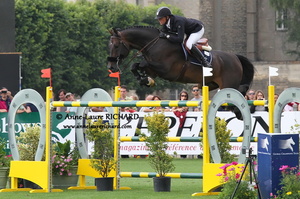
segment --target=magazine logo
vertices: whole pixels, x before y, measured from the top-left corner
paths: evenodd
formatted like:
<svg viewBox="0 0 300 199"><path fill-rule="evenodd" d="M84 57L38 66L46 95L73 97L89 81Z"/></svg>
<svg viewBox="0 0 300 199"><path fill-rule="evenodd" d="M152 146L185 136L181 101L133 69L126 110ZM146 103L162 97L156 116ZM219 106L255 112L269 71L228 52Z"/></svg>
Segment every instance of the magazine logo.
<svg viewBox="0 0 300 199"><path fill-rule="evenodd" d="M288 138L290 139L283 140L279 140L279 148L282 149L289 149L293 152L294 150L292 145L295 145L295 143L292 137Z"/></svg>
<svg viewBox="0 0 300 199"><path fill-rule="evenodd" d="M268 149L269 143L267 137L263 139L261 139L261 144L260 144L262 149L265 149L268 153L269 151L269 147Z"/></svg>

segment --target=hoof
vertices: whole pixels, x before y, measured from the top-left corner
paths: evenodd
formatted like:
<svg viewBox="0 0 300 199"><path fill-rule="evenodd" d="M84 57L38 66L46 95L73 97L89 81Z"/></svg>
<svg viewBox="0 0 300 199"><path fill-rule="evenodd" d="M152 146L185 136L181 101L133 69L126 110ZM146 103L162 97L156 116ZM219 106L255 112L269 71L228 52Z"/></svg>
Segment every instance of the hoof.
<svg viewBox="0 0 300 199"><path fill-rule="evenodd" d="M155 85L155 81L150 77L148 77L148 82L147 86L152 87L156 86Z"/></svg>
<svg viewBox="0 0 300 199"><path fill-rule="evenodd" d="M145 77L141 78L139 82L141 84L139 85L144 85L148 87L152 87L155 86L155 82L152 78L148 77Z"/></svg>

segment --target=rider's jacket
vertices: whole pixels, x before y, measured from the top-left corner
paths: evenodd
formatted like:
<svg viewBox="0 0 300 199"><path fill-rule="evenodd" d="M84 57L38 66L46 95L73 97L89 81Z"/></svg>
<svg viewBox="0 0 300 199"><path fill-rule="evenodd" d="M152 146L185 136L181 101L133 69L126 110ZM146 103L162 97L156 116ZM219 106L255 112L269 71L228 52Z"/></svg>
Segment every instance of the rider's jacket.
<svg viewBox="0 0 300 199"><path fill-rule="evenodd" d="M162 31L165 32L171 33L169 38L167 39L171 41L171 42L175 42L182 43L184 39L184 35L186 34L188 38L190 34L195 33L199 31L204 27L202 22L198 20L194 19L186 18L181 16L171 15L170 18L166 24L162 26Z"/></svg>

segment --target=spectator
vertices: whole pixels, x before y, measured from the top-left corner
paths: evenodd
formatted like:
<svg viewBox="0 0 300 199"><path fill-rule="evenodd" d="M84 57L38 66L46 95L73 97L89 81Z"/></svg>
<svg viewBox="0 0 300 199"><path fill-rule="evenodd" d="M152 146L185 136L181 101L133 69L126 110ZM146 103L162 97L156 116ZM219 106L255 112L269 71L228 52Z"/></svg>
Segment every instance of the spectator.
<svg viewBox="0 0 300 199"><path fill-rule="evenodd" d="M135 112L140 110L140 107L135 107L134 109L132 108L126 109L130 112ZM131 100L138 101L139 100L138 96L134 94L135 95L132 95L129 97L133 99ZM133 110L130 110L131 109Z"/></svg>
<svg viewBox="0 0 300 199"><path fill-rule="evenodd" d="M106 111L105 107L91 107L90 110L92 112L106 112Z"/></svg>
<svg viewBox="0 0 300 199"><path fill-rule="evenodd" d="M65 96L65 101L76 101L73 94L71 93L67 93ZM76 114L77 110L78 107L67 107L67 110L64 112L70 113L71 112L75 112Z"/></svg>
<svg viewBox="0 0 300 199"><path fill-rule="evenodd" d="M0 104L0 112L7 112L9 111L9 107L12 99L13 99L13 95L12 97L10 90L9 92L8 89L4 87L1 89Z"/></svg>
<svg viewBox="0 0 300 199"><path fill-rule="evenodd" d="M131 98L131 99L135 101L138 101L139 99L137 95L133 95L129 97Z"/></svg>
<svg viewBox="0 0 300 199"><path fill-rule="evenodd" d="M257 106L251 105L250 108L250 112L253 113L256 111L268 111L268 108L265 106ZM257 90L255 93L254 98L254 100L265 100L265 96L263 92L261 90ZM250 95L249 96L250 98Z"/></svg>
<svg viewBox="0 0 300 199"><path fill-rule="evenodd" d="M134 100L132 98L127 96L128 90L127 91L127 86L123 85L120 88L120 101L130 101ZM137 110L136 107L121 107L120 110L122 112L133 112Z"/></svg>
<svg viewBox="0 0 300 199"><path fill-rule="evenodd" d="M31 103L28 103L25 105L29 111L29 108L31 112L38 112L38 110L36 106Z"/></svg>
<svg viewBox="0 0 300 199"><path fill-rule="evenodd" d="M287 104L286 104L283 110L284 111L299 111L299 103L297 102L291 102Z"/></svg>
<svg viewBox="0 0 300 199"><path fill-rule="evenodd" d="M120 101L123 100L129 101L130 100L134 100L132 98L127 96L128 90L127 91L127 86L123 85L120 87Z"/></svg>
<svg viewBox="0 0 300 199"><path fill-rule="evenodd" d="M57 95L59 99L59 101L66 101L66 90L62 89L60 89L57 94ZM67 107L57 107L56 112L65 112L67 111Z"/></svg>
<svg viewBox="0 0 300 199"><path fill-rule="evenodd" d="M276 102L278 99L279 95L278 94L274 94L274 104L276 104Z"/></svg>
<svg viewBox="0 0 300 199"><path fill-rule="evenodd" d="M179 118L179 127L178 132L180 132L180 135L183 129L183 126L185 122L186 118L186 114L189 108L187 107L173 107L172 110L174 112L175 116ZM185 91L181 91L179 95L179 100L188 100L188 93ZM188 156L186 155L180 155L181 158L185 158ZM177 136L179 136L178 134Z"/></svg>
<svg viewBox="0 0 300 199"><path fill-rule="evenodd" d="M140 107L142 108L138 111L143 112L151 112L153 108L154 107ZM153 95L149 95L144 99L147 101L152 100L154 96Z"/></svg>
<svg viewBox="0 0 300 199"><path fill-rule="evenodd" d="M24 112L28 113L32 112L30 107L25 104L22 105L18 108L17 113L24 113Z"/></svg>
<svg viewBox="0 0 300 199"><path fill-rule="evenodd" d="M181 112L179 113L185 112L185 114L188 110L188 107L173 107L172 110L174 112ZM188 100L188 93L185 91L181 91L179 95L179 100ZM182 128L182 125L181 126Z"/></svg>
<svg viewBox="0 0 300 199"><path fill-rule="evenodd" d="M198 111L196 112L201 111L202 111L202 106L201 108L202 104L202 97L200 93L201 90L199 89L198 85L194 85L192 88L192 94L195 96L190 100L193 101L198 101L200 102L200 106L196 107L191 107L192 111Z"/></svg>
<svg viewBox="0 0 300 199"><path fill-rule="evenodd" d="M246 100L248 97L248 100L255 100L255 90L251 89L247 92L247 95Z"/></svg>
<svg viewBox="0 0 300 199"><path fill-rule="evenodd" d="M155 95L156 96L153 96L152 100L155 101L161 101L161 98L159 96ZM153 106L152 111L162 111L163 108L161 107L154 107Z"/></svg>
<svg viewBox="0 0 300 199"><path fill-rule="evenodd" d="M248 95L247 94L243 97L247 100L250 100Z"/></svg>
<svg viewBox="0 0 300 199"><path fill-rule="evenodd" d="M153 106L152 111L169 111L171 110L167 107L154 107ZM155 95L156 96L153 96L152 100L157 101L161 101L161 98L159 96Z"/></svg>

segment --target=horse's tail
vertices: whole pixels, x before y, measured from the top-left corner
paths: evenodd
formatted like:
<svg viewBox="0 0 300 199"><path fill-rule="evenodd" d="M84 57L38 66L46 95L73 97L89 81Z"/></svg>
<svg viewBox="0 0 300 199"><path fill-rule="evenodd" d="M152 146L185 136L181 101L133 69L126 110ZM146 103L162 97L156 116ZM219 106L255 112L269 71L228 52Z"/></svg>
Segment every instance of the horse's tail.
<svg viewBox="0 0 300 199"><path fill-rule="evenodd" d="M242 65L243 69L243 74L242 79L241 81L239 90L241 91L243 95L246 95L247 90L249 89L252 83L254 77L255 71L255 69L253 65L248 58L245 57L241 55L236 55L240 61Z"/></svg>

